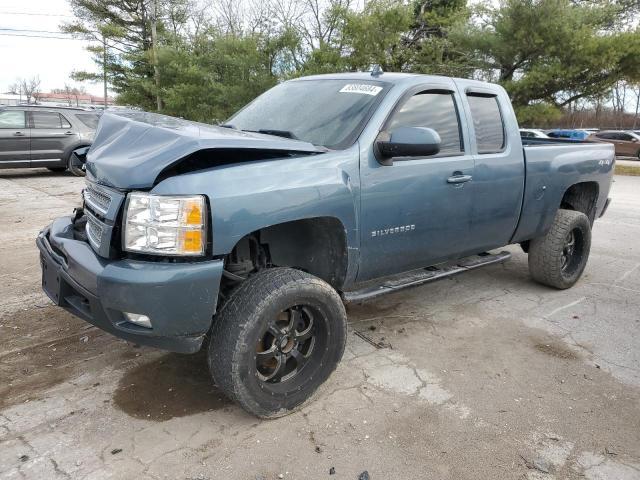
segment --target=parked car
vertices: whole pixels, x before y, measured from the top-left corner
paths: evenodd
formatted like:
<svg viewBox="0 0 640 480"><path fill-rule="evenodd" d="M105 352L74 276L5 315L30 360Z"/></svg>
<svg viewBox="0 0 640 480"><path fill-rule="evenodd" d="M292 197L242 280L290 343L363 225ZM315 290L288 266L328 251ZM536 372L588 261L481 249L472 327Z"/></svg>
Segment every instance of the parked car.
<svg viewBox="0 0 640 480"><path fill-rule="evenodd" d="M526 129L522 128L518 131L520 131L520 136L523 138L540 138L545 139L550 137L546 134L545 134L543 130L537 129Z"/></svg>
<svg viewBox="0 0 640 480"><path fill-rule="evenodd" d="M87 109L66 107L49 107L28 105L0 107L0 168L25 168L45 167L54 172L62 172L68 168L72 152L78 148L89 146L93 140L100 114Z"/></svg>
<svg viewBox="0 0 640 480"><path fill-rule="evenodd" d="M632 131L601 131L590 136L589 140L611 143L615 146L615 151L617 156L634 157L640 159L640 135Z"/></svg>
<svg viewBox="0 0 640 480"><path fill-rule="evenodd" d="M503 245L518 244L527 252L530 272L535 281L560 289L570 288L581 276L589 255L592 223L606 211L614 160L614 146L603 143L574 144L551 139L528 144L521 139L509 97L501 86L474 81L424 75L351 73L300 78L279 84L236 113L222 128L142 112L104 113L87 160L84 208L57 219L40 233L36 242L41 254L43 289L56 304L106 331L132 342L190 354L205 346L211 375L219 389L249 412L261 417L277 417L298 408L330 375L343 355L348 327L344 303L362 301L508 259L509 252L486 253Z"/></svg>
<svg viewBox="0 0 640 480"><path fill-rule="evenodd" d="M566 139L578 141L584 140L589 136L589 132L582 130L561 129L551 130L552 131L547 132L547 136L551 138Z"/></svg>

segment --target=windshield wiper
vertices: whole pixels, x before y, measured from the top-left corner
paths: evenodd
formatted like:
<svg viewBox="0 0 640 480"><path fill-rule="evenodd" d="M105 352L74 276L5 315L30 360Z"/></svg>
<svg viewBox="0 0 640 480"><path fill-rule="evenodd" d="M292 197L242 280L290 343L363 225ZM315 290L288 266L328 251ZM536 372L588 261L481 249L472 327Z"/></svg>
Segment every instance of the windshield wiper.
<svg viewBox="0 0 640 480"><path fill-rule="evenodd" d="M237 130L237 127L231 124L218 124L219 127L231 129Z"/></svg>
<svg viewBox="0 0 640 480"><path fill-rule="evenodd" d="M258 130L243 130L243 131L263 134L287 138L295 140L300 140L293 132L284 130L270 129L260 129Z"/></svg>

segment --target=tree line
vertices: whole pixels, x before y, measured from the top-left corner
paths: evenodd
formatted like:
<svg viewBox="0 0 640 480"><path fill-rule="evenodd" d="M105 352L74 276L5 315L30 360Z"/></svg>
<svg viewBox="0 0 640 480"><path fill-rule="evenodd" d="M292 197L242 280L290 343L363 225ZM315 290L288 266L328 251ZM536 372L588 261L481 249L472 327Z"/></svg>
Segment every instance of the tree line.
<svg viewBox="0 0 640 480"><path fill-rule="evenodd" d="M70 0L76 20L62 26L63 30L93 41L89 48L96 62L95 72L75 71L71 77L77 81L104 81L118 94L118 103L205 122L218 122L279 81L299 76L320 73L365 70L377 63L385 71L410 72L473 78L501 83L509 92L521 124L542 125L558 121L577 109L617 109L616 88L623 84L637 91L640 83L640 33L637 24L639 0L511 0L471 4L464 0L365 0L364 6L355 0L213 0L205 5L199 0Z"/></svg>

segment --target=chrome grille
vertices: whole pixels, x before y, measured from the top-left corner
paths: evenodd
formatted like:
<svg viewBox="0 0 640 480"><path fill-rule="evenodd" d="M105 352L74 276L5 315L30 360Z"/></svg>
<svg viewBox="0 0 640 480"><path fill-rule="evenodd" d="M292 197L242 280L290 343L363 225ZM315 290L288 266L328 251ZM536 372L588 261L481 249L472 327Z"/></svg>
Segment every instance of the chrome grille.
<svg viewBox="0 0 640 480"><path fill-rule="evenodd" d="M101 244L104 230L102 224L96 219L91 215L89 214L85 217L87 218L86 229L87 236L90 242L94 247L94 248L99 249Z"/></svg>
<svg viewBox="0 0 640 480"><path fill-rule="evenodd" d="M103 190L99 189L91 183L87 183L84 193L84 200L90 207L102 215L106 215L112 202L112 196Z"/></svg>
<svg viewBox="0 0 640 480"><path fill-rule="evenodd" d="M85 230L89 244L97 254L105 258L111 258L115 253L112 242L118 216L126 198L126 193L117 189L103 185L87 180L85 189L83 190L84 204L84 212L87 218L87 222Z"/></svg>

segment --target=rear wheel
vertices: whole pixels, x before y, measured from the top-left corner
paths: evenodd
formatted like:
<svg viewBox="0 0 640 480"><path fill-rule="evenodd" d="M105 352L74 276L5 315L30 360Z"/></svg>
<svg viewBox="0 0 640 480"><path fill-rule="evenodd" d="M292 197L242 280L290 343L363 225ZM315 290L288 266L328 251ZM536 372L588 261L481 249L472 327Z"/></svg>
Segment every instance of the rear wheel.
<svg viewBox="0 0 640 480"><path fill-rule="evenodd" d="M346 314L343 303L335 290L325 282L309 274L289 268L274 268L259 272L240 285L225 304L214 322L208 354L209 367L215 383L227 396L249 412L260 417L269 418L285 415L303 404L330 375L336 367L343 354L346 340Z"/></svg>
<svg viewBox="0 0 640 480"><path fill-rule="evenodd" d="M545 236L530 240L528 262L531 275L537 282L560 289L569 288L575 284L582 274L586 265L590 251L591 237L591 227L587 216L583 213L575 211L560 209L557 213L551 228Z"/></svg>

